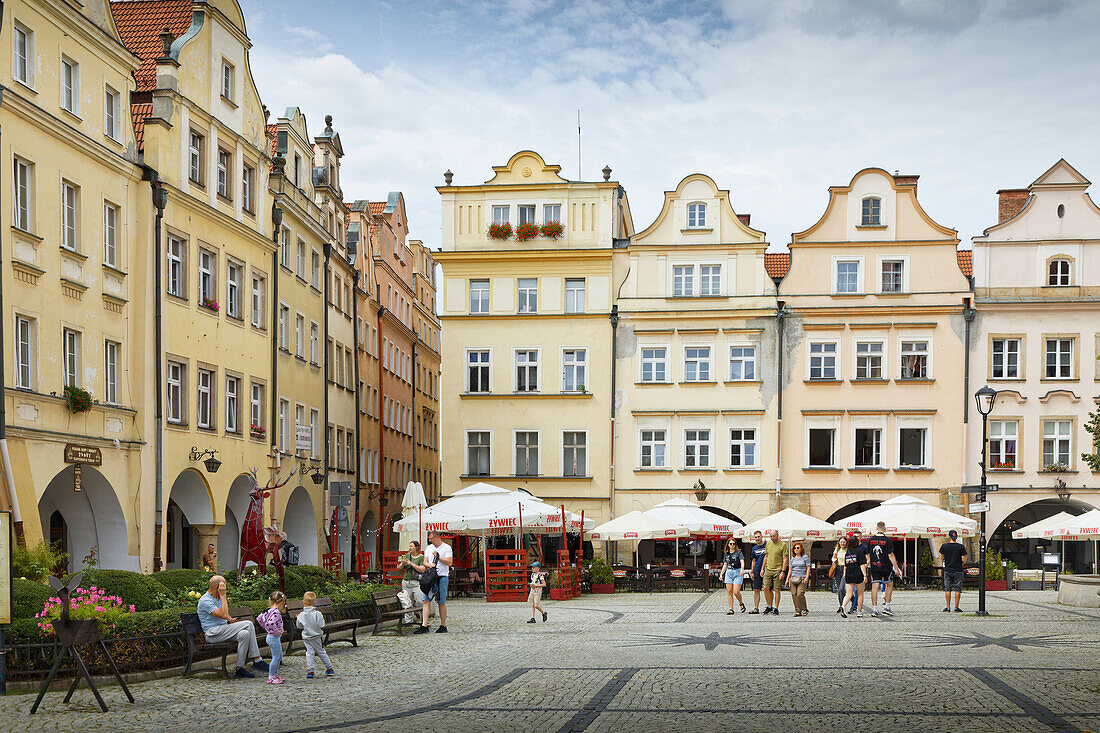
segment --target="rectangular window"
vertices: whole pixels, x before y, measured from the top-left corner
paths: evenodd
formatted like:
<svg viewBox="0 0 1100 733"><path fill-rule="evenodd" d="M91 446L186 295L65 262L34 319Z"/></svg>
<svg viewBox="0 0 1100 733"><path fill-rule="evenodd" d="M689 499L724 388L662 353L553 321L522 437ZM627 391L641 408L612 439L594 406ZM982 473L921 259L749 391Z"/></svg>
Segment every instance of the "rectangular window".
<svg viewBox="0 0 1100 733"><path fill-rule="evenodd" d="M836 293L855 293L859 292L859 261L840 261L836 263Z"/></svg>
<svg viewBox="0 0 1100 733"><path fill-rule="evenodd" d="M294 154L293 177L294 186L301 189L302 165L302 157L297 153Z"/></svg>
<svg viewBox="0 0 1100 733"><path fill-rule="evenodd" d="M490 351L469 351L467 355L468 365L468 393L486 393L490 391Z"/></svg>
<svg viewBox="0 0 1100 733"><path fill-rule="evenodd" d="M241 192L241 198L242 208L248 212L254 212L254 207L253 194L255 174L255 169L248 165L244 165L242 169Z"/></svg>
<svg viewBox="0 0 1100 733"><path fill-rule="evenodd" d="M510 223L509 214L509 206L505 205L494 205L492 208L492 218L494 224L499 224Z"/></svg>
<svg viewBox="0 0 1100 733"><path fill-rule="evenodd" d="M901 341L900 379L928 379L928 361L929 351L927 341Z"/></svg>
<svg viewBox="0 0 1100 733"><path fill-rule="evenodd" d="M856 342L856 379L882 379L883 344L879 342Z"/></svg>
<svg viewBox="0 0 1100 733"><path fill-rule="evenodd" d="M32 177L30 164L18 158L14 158L14 214L13 225L24 231L30 231L32 216Z"/></svg>
<svg viewBox="0 0 1100 733"><path fill-rule="evenodd" d="M862 200L861 205L861 226L878 226L881 222L881 199L877 197L867 197Z"/></svg>
<svg viewBox="0 0 1100 733"><path fill-rule="evenodd" d="M61 61L61 108L75 115L79 114L79 64L70 59L63 57Z"/></svg>
<svg viewBox="0 0 1100 733"><path fill-rule="evenodd" d="M518 222L519 224L530 223L535 223L536 207L535 205L517 205Z"/></svg>
<svg viewBox="0 0 1100 733"><path fill-rule="evenodd" d="M706 205L702 203L693 203L688 205L687 209L688 217L688 228L706 228Z"/></svg>
<svg viewBox="0 0 1100 733"><path fill-rule="evenodd" d="M254 273L251 280L251 322L254 327L263 329L265 326L265 308L264 304L265 298L265 277Z"/></svg>
<svg viewBox="0 0 1100 733"><path fill-rule="evenodd" d="M67 182L62 182L61 192L62 196L62 246L73 251L78 251L78 188L72 184Z"/></svg>
<svg viewBox="0 0 1100 733"><path fill-rule="evenodd" d="M516 432L515 437L515 476L535 476L539 474L538 453L538 432Z"/></svg>
<svg viewBox="0 0 1100 733"><path fill-rule="evenodd" d="M710 381L710 347L686 347L684 362L684 381L691 382L701 382Z"/></svg>
<svg viewBox="0 0 1100 733"><path fill-rule="evenodd" d="M810 467L836 467L835 446L835 436L836 430L832 428L811 428L808 432L808 455Z"/></svg>
<svg viewBox="0 0 1100 733"><path fill-rule="evenodd" d="M641 382L667 382L667 349L663 347L649 347L641 349Z"/></svg>
<svg viewBox="0 0 1100 733"><path fill-rule="evenodd" d="M212 370L198 369L197 374L197 388L198 392L197 407L197 425L201 428L213 428L212 391L214 376Z"/></svg>
<svg viewBox="0 0 1100 733"><path fill-rule="evenodd" d="M535 350L523 350L515 352L516 366L516 392L538 392L538 384L539 352Z"/></svg>
<svg viewBox="0 0 1100 733"><path fill-rule="evenodd" d="M199 292L200 304L216 301L215 270L217 254L200 248L199 253L198 273L199 271Z"/></svg>
<svg viewBox="0 0 1100 733"><path fill-rule="evenodd" d="M69 329L63 329L63 385L76 387L80 386L79 381L80 357L80 332Z"/></svg>
<svg viewBox="0 0 1100 733"><path fill-rule="evenodd" d="M755 380L756 353L755 346L730 346L730 381L751 381Z"/></svg>
<svg viewBox="0 0 1100 733"><path fill-rule="evenodd" d="M222 88L221 95L226 99L232 101L234 97L234 69L232 65L223 61L222 66Z"/></svg>
<svg viewBox="0 0 1100 733"><path fill-rule="evenodd" d="M582 477L587 475L586 439L588 435L582 431L564 431L563 436L563 476L574 477Z"/></svg>
<svg viewBox="0 0 1100 733"><path fill-rule="evenodd" d="M533 313L537 312L538 291L538 282L537 278L519 278L517 291L518 309L518 313Z"/></svg>
<svg viewBox="0 0 1100 733"><path fill-rule="evenodd" d="M467 445L468 461L467 470L469 476L490 476L490 432L468 432L467 437Z"/></svg>
<svg viewBox="0 0 1100 733"><path fill-rule="evenodd" d="M15 363L16 388L33 389L34 367L34 345L33 336L34 320L18 315L15 322Z"/></svg>
<svg viewBox="0 0 1100 733"><path fill-rule="evenodd" d="M1012 420L990 420L989 425L988 461L990 469L1017 469L1018 436L1018 421Z"/></svg>
<svg viewBox="0 0 1100 733"><path fill-rule="evenodd" d="M300 358L304 358L305 354L305 319L303 315L297 313L295 320L295 354Z"/></svg>
<svg viewBox="0 0 1100 733"><path fill-rule="evenodd" d="M1046 339L1046 367L1045 374L1046 378L1072 378L1073 339Z"/></svg>
<svg viewBox="0 0 1100 733"><path fill-rule="evenodd" d="M734 428L730 430L730 468L737 468L756 467L757 450L755 429Z"/></svg>
<svg viewBox="0 0 1100 733"><path fill-rule="evenodd" d="M104 263L113 267L118 267L118 234L119 208L111 204L104 204Z"/></svg>
<svg viewBox="0 0 1100 733"><path fill-rule="evenodd" d="M677 297L690 296L694 295L694 265L677 265L673 267L673 295Z"/></svg>
<svg viewBox="0 0 1100 733"><path fill-rule="evenodd" d="M561 218L561 204L544 204L544 223L560 222Z"/></svg>
<svg viewBox="0 0 1100 733"><path fill-rule="evenodd" d="M314 364L319 364L319 335L320 333L319 324L310 322L310 362Z"/></svg>
<svg viewBox="0 0 1100 733"><path fill-rule="evenodd" d="M898 293L903 292L904 284L904 261L900 260L886 260L881 263L881 292L886 293Z"/></svg>
<svg viewBox="0 0 1100 733"><path fill-rule="evenodd" d="M296 274L300 279L305 280L307 275L306 250L306 245L303 239L298 239L296 245Z"/></svg>
<svg viewBox="0 0 1100 733"><path fill-rule="evenodd" d="M13 78L30 88L34 86L34 39L33 32L15 23L14 30L13 55Z"/></svg>
<svg viewBox="0 0 1100 733"><path fill-rule="evenodd" d="M184 424L184 410L185 366L177 362L168 361L166 365L167 377L166 403L167 421L173 424Z"/></svg>
<svg viewBox="0 0 1100 733"><path fill-rule="evenodd" d="M264 426L264 389L263 385L253 383L251 386L250 401L250 431L259 438Z"/></svg>
<svg viewBox="0 0 1100 733"><path fill-rule="evenodd" d="M189 177L191 181L200 185L203 183L204 137L200 134L191 130L189 134Z"/></svg>
<svg viewBox="0 0 1100 733"><path fill-rule="evenodd" d="M286 399L280 399L278 416L279 424L278 428L279 432L279 449L283 452L289 452L291 444L290 429L290 402Z"/></svg>
<svg viewBox="0 0 1100 733"><path fill-rule="evenodd" d="M837 380L836 364L837 344L833 342L810 343L810 380Z"/></svg>
<svg viewBox="0 0 1100 733"><path fill-rule="evenodd" d="M721 296L721 265L700 265L700 296Z"/></svg>
<svg viewBox="0 0 1100 733"><path fill-rule="evenodd" d="M320 450L319 448L320 438L319 428L320 412L316 409L310 409L310 425L311 437L310 458L318 458Z"/></svg>
<svg viewBox="0 0 1100 733"><path fill-rule="evenodd" d="M109 86L105 88L104 102L105 110L105 134L109 137L115 140L119 140L120 134L119 130L120 110L120 94Z"/></svg>
<svg viewBox="0 0 1100 733"><path fill-rule="evenodd" d="M489 280L485 279L469 280L470 313L489 313Z"/></svg>
<svg viewBox="0 0 1100 733"><path fill-rule="evenodd" d="M707 467L711 466L710 455L710 430L685 430L685 443L684 464L686 468Z"/></svg>
<svg viewBox="0 0 1100 733"><path fill-rule="evenodd" d="M1043 469L1059 468L1068 469L1070 464L1072 433L1072 420L1043 420Z"/></svg>
<svg viewBox="0 0 1100 733"><path fill-rule="evenodd" d="M288 306L280 304L278 313L279 343L279 348L289 352L290 346L290 311Z"/></svg>
<svg viewBox="0 0 1100 733"><path fill-rule="evenodd" d="M927 467L927 457L926 453L927 441L927 428L900 428L899 433L899 465L903 467Z"/></svg>
<svg viewBox="0 0 1100 733"><path fill-rule="evenodd" d="M586 349L571 349L563 351L563 392L584 392L586 388Z"/></svg>
<svg viewBox="0 0 1100 733"><path fill-rule="evenodd" d="M171 295L182 298L186 297L184 277L184 242L176 237L169 237L166 249L167 269L167 292Z"/></svg>
<svg viewBox="0 0 1100 733"><path fill-rule="evenodd" d="M104 384L105 388L104 392L105 400L108 404L118 404L118 361L120 346L117 342L107 340L104 345Z"/></svg>
<svg viewBox="0 0 1100 733"><path fill-rule="evenodd" d="M225 430L229 433L239 433L239 388L240 382L239 378L227 375L225 385Z"/></svg>
<svg viewBox="0 0 1100 733"><path fill-rule="evenodd" d="M290 231L287 227L282 227L280 233L280 264L289 270L291 266Z"/></svg>
<svg viewBox="0 0 1100 733"><path fill-rule="evenodd" d="M232 167L230 154L226 151L219 149L217 155L217 192L219 196L227 199L231 198L230 181L230 171Z"/></svg>
<svg viewBox="0 0 1100 733"><path fill-rule="evenodd" d="M295 407L295 425L293 451L296 455L298 453L297 438L297 432L300 427L306 426L306 409L304 405L298 404Z"/></svg>
<svg viewBox="0 0 1100 733"><path fill-rule="evenodd" d="M641 468L661 468L666 466L666 430L641 430Z"/></svg>
<svg viewBox="0 0 1100 733"><path fill-rule="evenodd" d="M227 264L226 315L236 319L241 319L241 281L242 267L239 263L229 262Z"/></svg>
<svg viewBox="0 0 1100 733"><path fill-rule="evenodd" d="M882 430L877 428L856 428L855 433L855 465L862 467L877 467L881 465L881 440Z"/></svg>
<svg viewBox="0 0 1100 733"><path fill-rule="evenodd" d="M1019 377L1020 339L993 339L992 344L992 379L1015 379Z"/></svg>
<svg viewBox="0 0 1100 733"><path fill-rule="evenodd" d="M569 278L565 280L565 313L583 313L586 307L585 300L585 279L581 278L575 279Z"/></svg>
<svg viewBox="0 0 1100 733"><path fill-rule="evenodd" d="M310 282L312 287L320 290L321 284L322 257L320 252L313 250L311 253L311 259Z"/></svg>

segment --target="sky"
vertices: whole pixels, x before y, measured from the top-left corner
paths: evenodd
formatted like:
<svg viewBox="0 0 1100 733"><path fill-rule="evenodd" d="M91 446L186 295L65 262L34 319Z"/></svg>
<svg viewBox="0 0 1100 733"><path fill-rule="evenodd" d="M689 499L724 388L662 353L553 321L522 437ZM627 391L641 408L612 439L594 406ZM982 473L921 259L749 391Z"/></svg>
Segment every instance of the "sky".
<svg viewBox="0 0 1100 733"><path fill-rule="evenodd" d="M847 185L858 170L871 166L920 176L918 198L933 220L958 230L964 244L996 222L996 190L1026 186L1063 156L1087 177L1100 177L1100 43L1100 3L1065 0L785 0L752 1L423 0L240 0L253 46L250 66L263 102L277 115L296 105L308 116L310 135L319 134L329 113L345 149L341 175L345 199L385 200L388 191L404 192L411 237L439 246L441 208L436 188L450 168L456 185L481 184L518 149L534 149L571 179L597 180L605 163L628 192L636 232L657 218L665 192L694 171L709 174L777 250L823 215L830 185ZM581 109L581 167L578 173L577 109Z"/></svg>

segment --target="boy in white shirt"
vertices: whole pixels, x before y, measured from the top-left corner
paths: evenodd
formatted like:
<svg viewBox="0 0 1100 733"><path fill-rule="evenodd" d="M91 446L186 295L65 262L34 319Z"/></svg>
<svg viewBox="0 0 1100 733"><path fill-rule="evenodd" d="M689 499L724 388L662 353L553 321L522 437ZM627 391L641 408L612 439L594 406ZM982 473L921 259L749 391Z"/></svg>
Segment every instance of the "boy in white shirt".
<svg viewBox="0 0 1100 733"><path fill-rule="evenodd" d="M547 613L539 604L543 590L546 584L546 578L545 574L541 572L541 563L535 560L532 564L532 574L530 584L530 591L528 599L531 605L531 618L527 623L533 624L536 623L536 610L541 613L543 622L547 621Z"/></svg>

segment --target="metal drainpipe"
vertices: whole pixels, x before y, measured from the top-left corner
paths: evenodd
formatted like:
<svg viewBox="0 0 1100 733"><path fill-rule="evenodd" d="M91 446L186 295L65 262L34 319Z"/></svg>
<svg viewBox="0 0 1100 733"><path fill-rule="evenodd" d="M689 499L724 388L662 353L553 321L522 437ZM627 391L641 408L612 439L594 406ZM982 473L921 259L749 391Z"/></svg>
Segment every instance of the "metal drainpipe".
<svg viewBox="0 0 1100 733"><path fill-rule="evenodd" d="M326 243L323 248L325 277L323 285L323 295L324 309L322 326L323 330L322 339L324 344L323 371L323 416L325 441L324 446L323 472L324 478L324 507L326 522L330 521L331 509L328 504L329 491L330 442L329 437L329 400L330 350L328 345L329 335L330 266L332 247L331 243ZM332 541L333 533L330 531L325 533L331 553L340 551ZM335 519L338 529L338 514Z"/></svg>
<svg viewBox="0 0 1100 733"><path fill-rule="evenodd" d="M161 549L163 528L163 344L162 313L162 269L161 265L163 214L167 203L167 191L160 182L158 171L143 164L143 180L150 182L152 203L156 211L154 233L154 372L155 398L155 513L153 567L154 573L162 569Z"/></svg>
<svg viewBox="0 0 1100 733"><path fill-rule="evenodd" d="M783 371L784 365L784 326L787 313L784 301L777 301L776 319L777 323L777 411L776 464L777 468L775 490L777 501L777 512L779 508L778 502L782 489L781 468L782 434L781 428L782 422Z"/></svg>
<svg viewBox="0 0 1100 733"><path fill-rule="evenodd" d="M363 569L359 567L359 558L361 530L360 515L360 494L361 458L362 451L359 419L360 417L359 402L362 398L359 391L360 381L359 352L358 288L360 273L358 269L353 268L353 286L352 295L353 323L354 384L353 389L355 397L355 444L356 448L354 464L354 477L353 481L355 489L354 500L355 524L355 534L353 538L352 561L356 571L362 573Z"/></svg>
<svg viewBox="0 0 1100 733"><path fill-rule="evenodd" d="M279 428L278 411L279 402L278 387L278 340L280 336L279 311L279 277L280 273L279 252L279 237L283 212L274 201L272 207L272 240L275 246L272 257L272 303L273 323L271 343L271 388L270 393L272 418L270 433L272 454L279 458L276 432Z"/></svg>
<svg viewBox="0 0 1100 733"><path fill-rule="evenodd" d="M417 455L417 441L416 430L417 420L416 407L417 401L416 397L417 381L417 346L418 334L414 333L414 337L412 341L412 361L411 366L412 376L411 380L412 388L412 401L411 408L413 416L410 427L413 433L412 439L413 455L411 480L416 481L416 472L418 464Z"/></svg>
<svg viewBox="0 0 1100 733"><path fill-rule="evenodd" d="M963 483L967 483L969 470L965 458L968 439L970 402L969 398L970 390L970 358L972 325L975 319L977 311L972 307L970 298L963 298L963 314L965 326L964 338L965 342L964 359L963 410L964 435L963 444Z"/></svg>
<svg viewBox="0 0 1100 733"><path fill-rule="evenodd" d="M383 348L383 325L386 308L382 304L380 293L380 285L376 285L376 299L379 304L378 317L378 370L379 398L378 402L379 442L378 458L379 462L379 519L376 527L380 535L388 539L388 534L384 535L380 532L384 525L385 511L382 501L385 497L385 482L386 476L384 450L384 432L385 428L384 419L385 415L384 408L385 395L384 391ZM384 545L379 547L376 541L378 567L381 567L382 552L386 549Z"/></svg>

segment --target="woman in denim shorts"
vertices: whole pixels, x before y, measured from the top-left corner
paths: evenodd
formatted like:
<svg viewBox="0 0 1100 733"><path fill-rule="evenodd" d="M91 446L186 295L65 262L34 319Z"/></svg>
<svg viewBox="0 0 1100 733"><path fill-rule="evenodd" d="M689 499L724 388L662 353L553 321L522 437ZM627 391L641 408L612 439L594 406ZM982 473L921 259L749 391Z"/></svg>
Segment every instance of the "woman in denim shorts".
<svg viewBox="0 0 1100 733"><path fill-rule="evenodd" d="M735 597L739 605L741 613L747 611L741 596L741 589L743 581L744 563L744 556L739 547L737 541L731 538L728 542L726 550L723 556L723 563L721 571L721 576L726 588L729 608L727 615L735 615L734 602Z"/></svg>

